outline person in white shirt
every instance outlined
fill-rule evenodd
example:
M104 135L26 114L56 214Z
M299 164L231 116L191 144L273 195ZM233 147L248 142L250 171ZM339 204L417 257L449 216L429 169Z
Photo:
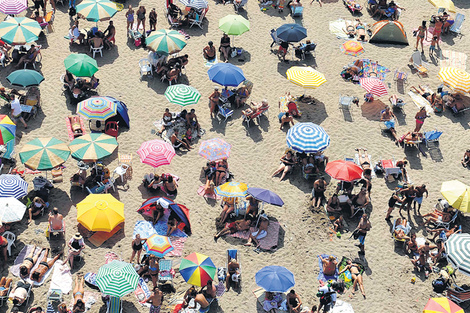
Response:
M18 96L20 94L14 89L13 88L10 95L14 98L11 102L11 115L12 119L15 123L16 125L18 120L21 121L25 128L26 129L27 129L27 125L22 116L21 117L22 111L20 103Z

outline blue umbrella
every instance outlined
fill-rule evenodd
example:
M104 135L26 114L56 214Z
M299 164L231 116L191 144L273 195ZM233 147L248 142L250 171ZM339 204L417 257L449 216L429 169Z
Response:
M283 41L292 42L298 42L307 37L307 29L297 24L293 23L291 24L285 24L280 27L276 30L276 36Z
M254 198L258 200L272 205L279 206L283 206L284 203L282 199L275 193L269 190L260 188L254 188L250 187L249 189L248 187L247 193L254 197Z
M217 63L211 67L208 71L209 79L214 82L223 86L232 86L236 87L241 83L246 80L242 70L236 66L232 64L228 63Z
M294 126L288 131L286 139L288 147L294 149L295 151L309 153L314 153L322 151L328 147L330 143L330 138L324 129L320 126L310 122L304 123L299 123Z
M14 86L27 87L34 86L38 86L44 79L44 77L38 72L34 70L25 69L21 69L13 72L6 78L8 82Z
M4 175L0 175L0 197L13 197L17 199L21 198L27 194L28 183L24 180L18 175L2 174Z
M106 96L108 97L104 97L109 99L117 104L117 114L107 120L119 122L119 126L127 126L127 128L130 128L130 120L128 114L128 109L125 103L114 98L109 96Z
M255 277L257 285L270 292L286 292L295 285L295 281L293 273L284 267L280 266L266 266L256 273Z

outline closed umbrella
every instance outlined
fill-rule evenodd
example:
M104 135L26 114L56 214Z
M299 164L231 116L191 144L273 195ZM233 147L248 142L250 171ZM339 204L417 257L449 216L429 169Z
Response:
M255 277L257 285L270 292L285 292L291 288L295 285L295 281L293 273L286 268L281 266L266 266L256 273Z
M214 161L228 158L230 154L231 148L232 146L224 140L220 138L216 138L212 139L206 140L201 143L199 150L199 155L203 157L209 161Z
M222 185L216 187L215 192L219 196L232 198L237 197L245 197L247 192L248 186L248 184L231 181L232 182L227 182Z
M253 197L257 200L262 201L262 202L281 207L285 204L284 203L280 196L275 193L272 191L266 189L260 188L253 188L251 187L247 189L247 193Z
M1 39L10 44L17 45L22 45L33 42L37 41L39 35L42 30L38 22L32 19L24 17L14 17L0 23L0 35Z
M293 23L289 24L285 24L279 27L276 31L276 37L286 42L298 42L307 37L307 29L297 24Z
M172 159L176 154L174 149L172 145L162 140L155 139L155 140L148 141L143 143L137 152L139 156L142 163L150 165L155 168L161 166L170 164Z
M461 69L453 67L442 67L439 71L438 75L441 81L447 86L457 92L466 93L470 92L470 74L467 72Z
M383 81L377 78L372 78L369 77L365 78L361 78L360 81L361 86L369 93L370 93L378 97L381 97L387 95L388 93L387 89Z
M225 33L229 35L232 35L237 36L242 34L250 30L250 22L243 17L239 15L227 15L219 20L219 29L220 29Z
M99 288L101 293L120 298L136 290L140 277L137 273L132 264L116 260L111 262L100 267L96 277L96 283Z
M310 67L305 67L293 66L287 70L286 75L288 80L297 85L307 89L313 89L318 87L327 81L324 75Z
M7 81L14 86L24 87L39 86L39 85L44 79L44 77L38 72L34 70L25 69L21 69L13 72L7 77Z
M179 1L187 7L189 7L197 9L204 9L208 7L208 2L205 0L181 0Z
M445 297L441 297L437 298L430 298L425 306L423 310L423 313L464 313L464 310L452 301L449 299Z
M186 45L186 40L184 36L177 31L171 30L162 29L153 33L148 37L146 39L146 44L148 48L160 54L168 55L176 53L182 50Z
M15 198L13 197L7 197L5 198L0 198L0 222L5 223L11 223L21 221L23 217L26 210L26 206Z
M286 139L288 147L294 149L295 151L309 153L314 153L322 151L328 147L330 143L330 137L322 127L310 122L305 123L299 123L290 128L287 135Z
M429 2L438 8L444 8L446 11L456 13L455 6L452 0L429 0Z
M209 280L214 280L216 273L216 268L214 264L211 259L207 256L199 253L193 253L182 259L179 270L180 274L187 283L192 285L201 287L206 285Z
M460 271L470 277L470 234L464 233L457 233L459 234L454 234L447 239L445 243L445 250L447 254L447 259L454 267L459 269Z
M69 72L78 77L90 77L94 75L98 70L98 66L96 60L85 54L79 54L70 54L66 59L65 57L64 63L65 67Z
M463 212L470 212L470 186L467 185L457 180L453 180L451 181L447 181L442 183L441 188L441 193L447 201L449 205Z
M92 97L78 103L76 113L87 119L93 119L102 121L106 121L107 119L116 115L117 113L117 103L109 98L105 97Z
M27 0L0 0L0 12L1 12L8 15L15 15L19 14L25 10L27 9Z
M201 96L201 95L196 88L183 84L178 84L167 87L165 92L165 96L169 102L182 106L197 104Z
M47 138L37 138L29 142L20 150L19 154L21 162L33 170L50 170L62 164L67 160L71 153L66 143L53 137L49 137Z
M18 175L4 174L0 176L0 198L4 198L13 197L17 199L21 198L27 194L28 183Z
M92 162L102 159L112 154L118 145L117 141L114 137L101 133L91 133L79 137L75 139L69 144L69 148L72 154L72 157L76 159L81 161Z
M241 83L246 80L243 71L238 67L230 63L218 63L210 67L208 71L209 79L214 82L220 85L225 86L230 86L237 87Z
M155 234L148 238L144 244L144 249L145 249L147 253L152 254L159 258L161 258L174 249L169 238L170 237L163 236L156 234Z
M342 181L351 182L359 179L362 177L363 169L359 166L354 163L355 162L341 160L337 160L328 163L324 171L333 178Z
M349 40L342 44L340 48L343 53L347 55L357 56L363 53L364 53L364 49L361 43L358 42L353 40Z
M90 194L83 200L77 204L77 221L90 231L98 231L111 232L114 228L125 220L124 213L124 204L116 199L111 194Z
M89 21L96 22L109 19L117 13L117 9L116 4L110 1L106 0L86 0L78 4L76 8L77 15L82 17Z
M6 115L0 115L0 145L4 145L6 144L15 138L16 126L10 118Z

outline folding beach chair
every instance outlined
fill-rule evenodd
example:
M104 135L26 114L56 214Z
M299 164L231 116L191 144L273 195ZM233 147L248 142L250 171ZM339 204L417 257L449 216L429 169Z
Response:
M62 300L63 294L61 289L51 289L48 294L48 299L47 297L48 302L62 302Z
M446 294L447 298L460 305L465 302L469 301L470 299L470 290L466 290L456 285L453 286L456 288L449 288L446 290Z
M158 282L159 283L166 284L164 283L169 282L170 282L172 287L173 285L173 276L171 272L172 266L172 260L160 259L159 262Z
M121 298L110 296L108 301L107 304L107 313L122 313L122 303Z
M394 244L401 243L403 250L405 247L406 240L404 239L397 238L395 234L396 226L397 226L396 224L397 220L395 220L393 224L392 232L392 236L394 240ZM404 232L406 236L408 236L411 230L411 226L410 228L409 223L407 220L407 225L405 230L404 228Z
M11 287L13 283L14 282L12 282L9 287L5 296L0 296L0 307L3 306L4 303L8 300L10 292L11 292Z
M271 48L275 45L280 45L281 41L277 36L277 33L276 29L271 29L270 34L273 41L270 46Z
M427 75L428 70L425 66L425 62L422 60L421 56L421 52L417 51L415 51L412 55L410 59L410 64L413 68L417 70L418 74L422 76Z
M399 69L396 69L394 74L394 78L393 78L396 83L402 83L403 85L407 83L407 73L403 71L399 71Z
M438 228L444 228L449 229L452 224L455 223L456 219L458 218L459 212L457 209L449 222L447 222L439 221L439 220L434 223L437 229Z
M353 96L339 95L339 109L344 110L348 110L349 112L351 108L353 103L354 98Z
M461 33L462 25L465 20L465 15L461 14L462 13L457 13L454 24L449 28L449 30L457 35L462 35Z
M303 11L304 7L302 6L295 6L291 9L292 17L302 17L303 15Z
M431 131L427 132L424 132L424 137L426 148L428 148L428 144L432 142L439 143L439 139L443 132L441 132L436 129L436 130Z
M53 230L50 223L48 224L48 228L46 232L46 236L50 241L51 235L57 236L60 234L62 234L65 239L65 222L63 219L62 223L62 227L59 229L55 229Z
M234 112L234 111L227 107L227 105L218 105L218 111L217 115L221 115L224 119L224 122L226 122L228 118L232 116Z
M196 13L194 19L189 18L190 28L192 28L192 26L196 25L200 28L203 29L202 24L205 16L206 10L205 10L200 14Z
M237 277L237 281L232 278L232 282L236 282L237 286L240 286L240 282L241 278L240 276L242 271L242 265L241 267L240 257L237 249L228 249L227 252L227 257L225 267L227 270L228 272L228 263L230 263L232 259L235 259L236 261L239 265L239 274Z
M387 160L380 160L380 164L384 171L384 178L387 180L390 175L399 175L401 172L400 168L397 167L394 159L391 159Z

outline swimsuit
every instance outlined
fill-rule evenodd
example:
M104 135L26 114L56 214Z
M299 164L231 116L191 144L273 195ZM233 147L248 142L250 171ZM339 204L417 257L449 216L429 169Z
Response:
M140 242L137 244L133 243L132 245L132 249L135 251L137 251L141 250L143 246L142 242Z
M50 268L47 262L43 261L39 263L39 264L44 266L48 268L46 269L50 269Z
M384 121L384 123L388 130L389 129L390 129L395 127L395 121L393 118L388 121Z
M28 261L34 264L34 262L32 258L28 257L23 260Z
M79 295L83 296L84 295L80 292L77 292L73 295L75 296Z
M132 13L127 16L127 21L130 22L134 22L134 13Z

